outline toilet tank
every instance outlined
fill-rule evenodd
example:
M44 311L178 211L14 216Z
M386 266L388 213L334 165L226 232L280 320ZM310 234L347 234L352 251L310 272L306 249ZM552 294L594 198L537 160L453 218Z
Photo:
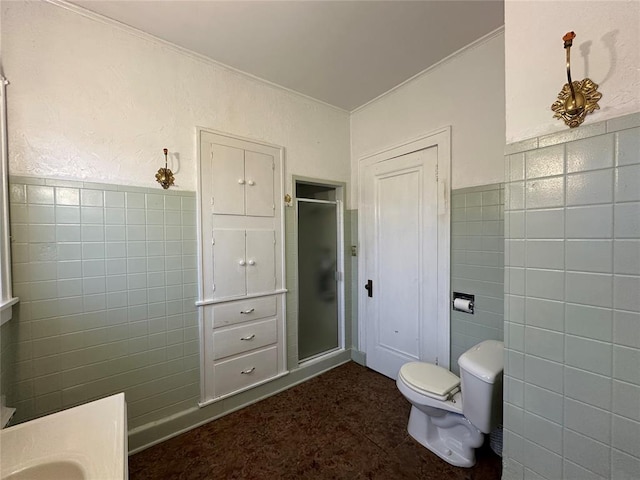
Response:
M461 374L461 386L463 406L462 410L465 417L483 433L488 433L494 428L501 423L502 413L502 381L504 365L504 349L503 342L492 340L486 340L476 345L461 355L458 360Z

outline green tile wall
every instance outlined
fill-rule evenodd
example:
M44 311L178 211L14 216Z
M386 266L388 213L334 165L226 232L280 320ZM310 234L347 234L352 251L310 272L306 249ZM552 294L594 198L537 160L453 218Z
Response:
M127 399L130 445L134 452L182 430L219 416L302 381L346 361L350 356L352 326L351 319L352 258L350 254L352 226L350 213L345 211L346 352L299 369L297 362L297 317L295 225L295 209L285 209L285 237L287 269L287 355L290 375L199 410L199 352L198 321L195 303L197 284L196 259L196 193L27 177L10 177L10 198L14 292L20 299L12 319L0 329L0 384L10 406L17 408L14 424L124 390Z
M505 206L505 334L503 479L508 480L539 479L638 479L640 470L640 113L636 113L508 145L505 150L506 201Z
M353 314L353 304L357 304L357 297L353 296L357 293L353 289L354 280L357 278L357 262L354 264L353 260L358 257L351 257L351 246L354 242L353 233L353 222L357 220L357 210L345 210L344 219L345 219L344 230L344 262L345 308L345 344L346 348L353 348L354 342L357 342L357 318ZM356 329L356 337L353 336L354 324Z
M286 285L288 292L286 296L286 319L287 341L287 367L290 371L298 367L298 353L297 336L298 332L297 328L298 324L297 277L297 257L296 234L297 223L296 220L296 212L294 207L286 207L284 216L285 224L285 255L286 277Z
M349 293L347 297L350 303L348 310L351 320L351 343L353 350L353 360L364 364L365 360L357 349L359 339L358 322L358 290L359 286L358 275L358 258L357 254L358 242L358 210L347 210L347 216L349 223L350 237L348 242L345 238L345 245L346 249L345 256L345 263L349 266L350 272L350 280L347 284ZM356 255L352 256L351 246L356 246Z
M197 290L196 235L196 193L13 176L10 180L10 204L14 294L21 299L13 319L2 328L2 384L10 405L17 408L15 422L23 421L124 390L128 403L129 428L133 428L193 407L199 399L199 340L197 311L194 304Z
M474 315L451 310L451 370L459 374L457 361L459 356L469 348L483 340L490 339L503 340L504 308L504 184L495 184L455 190L452 191L451 229L451 291L475 295L475 311Z

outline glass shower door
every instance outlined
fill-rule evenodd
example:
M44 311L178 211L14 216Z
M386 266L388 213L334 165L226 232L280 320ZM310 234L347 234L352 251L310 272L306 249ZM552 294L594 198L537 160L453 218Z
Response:
M320 200L298 199L298 280L299 294L298 317L298 348L300 361L307 360L321 354L339 348L337 275L338 249L338 202Z

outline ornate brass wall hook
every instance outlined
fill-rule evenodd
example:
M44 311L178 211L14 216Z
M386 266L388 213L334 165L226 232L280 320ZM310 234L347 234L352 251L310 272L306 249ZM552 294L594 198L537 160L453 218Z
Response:
M174 176L171 170L167 166L167 161L168 149L164 148L163 150L165 158L165 167L159 169L155 176L157 182L161 184L163 189L167 189L174 184Z
M566 66L568 83L564 85L561 91L558 95L558 99L552 104L551 109L555 112L554 118L562 119L571 129L582 124L587 114L599 108L598 102L603 95L597 91L598 85L588 78L578 81L572 81L570 66L570 51L572 42L576 35L573 31L567 33L563 36L564 46L566 53Z

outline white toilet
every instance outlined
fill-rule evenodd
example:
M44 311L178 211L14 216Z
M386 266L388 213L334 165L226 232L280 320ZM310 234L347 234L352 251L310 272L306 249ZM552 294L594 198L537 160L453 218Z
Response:
M475 449L483 444L484 435L501 423L502 413L502 377L504 365L503 354L503 341L487 340L476 345L460 356L458 362L461 374L461 378L442 367L422 362L410 362L401 367L397 380L397 385L400 391L412 405L408 426L408 432L415 440L452 465L469 468L475 464Z

